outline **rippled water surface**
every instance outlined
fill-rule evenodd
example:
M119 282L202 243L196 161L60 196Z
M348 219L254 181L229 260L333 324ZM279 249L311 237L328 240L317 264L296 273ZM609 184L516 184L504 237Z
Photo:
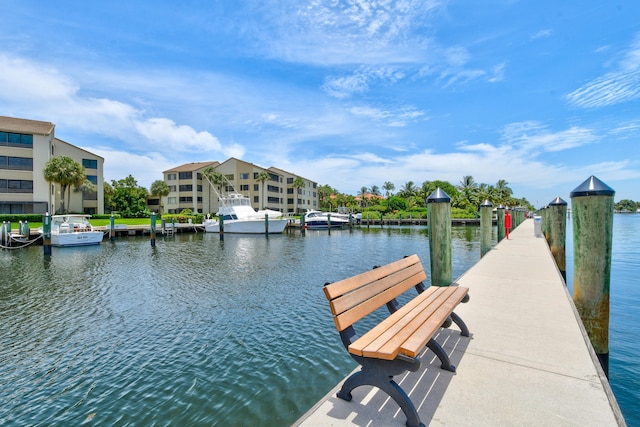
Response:
M52 256L46 260L41 247L0 252L0 425L79 425L85 422L97 425L216 425L289 426L355 367L339 343L321 285L417 252L428 266L428 239L425 228L409 228L309 232L304 236L297 232L272 237L227 235L222 243L217 235L187 234L159 240L153 249L148 238L131 237L84 248L54 248ZM480 258L476 228L454 228L454 276L460 275Z
M54 249L51 259L44 258L42 247L0 252L0 424L45 426L90 425L289 426L355 367L340 344L321 285L416 252L429 269L428 237L423 227L351 230L286 233L280 236L226 236L223 243L216 234L188 234L159 239L154 249L145 237L120 238L95 247ZM637 221L631 231L635 244L615 245L612 290L611 376L613 386L630 426L629 411L623 402L638 402L638 318L633 310L638 308L637 266L640 229ZM453 227L453 277L457 277L480 259L478 227Z

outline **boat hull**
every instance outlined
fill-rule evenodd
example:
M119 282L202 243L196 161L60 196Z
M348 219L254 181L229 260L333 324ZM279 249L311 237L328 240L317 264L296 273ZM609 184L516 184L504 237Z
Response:
M51 238L51 245L57 247L83 246L92 245L97 245L102 242L104 235L102 231L88 231L84 232L59 233L59 234L52 233Z
M237 234L265 234L265 223L264 219L258 219L254 220L224 220L224 233ZM268 234L282 234L288 223L288 219L270 219L268 222ZM220 231L218 221L213 221L204 224L206 232L215 233L219 233Z

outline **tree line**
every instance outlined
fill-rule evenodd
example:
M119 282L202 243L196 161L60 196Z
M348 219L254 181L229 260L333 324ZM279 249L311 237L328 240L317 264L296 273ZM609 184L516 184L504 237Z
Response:
M335 210L342 206L351 212L373 210L383 213L422 211L426 209L427 198L438 188L446 192L451 199L452 207L458 214L462 214L466 217L475 217L479 207L485 200L489 200L494 206L521 207L530 210L535 209L526 198L516 198L506 180L500 180L494 185L476 182L472 176L463 176L457 186L447 181L436 180L432 181L424 181L420 186L412 181L405 182L395 193L396 187L394 183L387 181L380 188L376 185L369 187L363 186L356 196L341 193L336 189L326 185L318 187L319 200L321 208L327 210Z

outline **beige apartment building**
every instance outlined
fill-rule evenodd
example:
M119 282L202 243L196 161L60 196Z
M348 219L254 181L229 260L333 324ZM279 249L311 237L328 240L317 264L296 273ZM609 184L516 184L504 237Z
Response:
M104 214L103 191L103 158L55 137L55 125L48 122L0 116L0 214L42 213L49 212L53 214L59 205L60 197L60 185L46 182L43 172L46 164L53 156L67 156L82 164L86 171L87 179L95 185L97 191L89 193L70 189L70 203L66 204L69 212L96 214Z
M170 192L163 204L162 212L171 213L178 213L184 209L190 209L194 212L215 214L218 210L219 204L219 196L216 191L202 175L202 171L208 167L212 167L224 176L229 183L221 190L226 193L234 191L249 197L255 209L267 208L285 213L299 213L311 209L318 209L317 183L291 173L272 167L266 169L257 165L234 158L230 158L222 163L216 161L189 163L167 170L163 172L164 182L170 187ZM262 182L258 179L261 172L266 172L270 178Z

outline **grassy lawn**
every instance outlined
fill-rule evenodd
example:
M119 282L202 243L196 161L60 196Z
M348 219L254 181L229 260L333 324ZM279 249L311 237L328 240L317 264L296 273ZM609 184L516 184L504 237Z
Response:
M115 224L138 225L150 225L150 218L117 218L114 220ZM90 223L94 226L110 226L110 219L90 219ZM42 222L29 222L29 229L36 229L42 227ZM12 222L12 230L18 230L18 222ZM156 224L159 225L162 223L159 217L156 220Z

